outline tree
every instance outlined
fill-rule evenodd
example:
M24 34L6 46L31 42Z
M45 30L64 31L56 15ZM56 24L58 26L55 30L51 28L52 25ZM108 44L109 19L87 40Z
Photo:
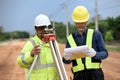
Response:
M55 28L57 39L59 42L65 42L66 38L66 26L61 22L57 23L59 22L55 22Z
M120 40L120 16L119 16L115 18L115 25L114 30L115 28L114 37L116 40Z
M3 28L4 27L0 26L0 34L4 33L3 32Z
M105 41L110 41L114 40L112 34L112 32L111 31L107 31L105 37Z
M100 20L99 23L99 30L102 34L103 38L105 39L106 32L108 31L109 27L109 26L106 20Z

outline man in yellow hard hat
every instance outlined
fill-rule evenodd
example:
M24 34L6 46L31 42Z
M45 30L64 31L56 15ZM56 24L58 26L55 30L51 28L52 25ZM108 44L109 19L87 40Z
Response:
M42 14L38 14L40 15L36 16L34 23L34 27L36 32L36 35L28 40L21 51L20 54L17 59L18 65L23 68L25 68L25 77L27 76L33 61L34 61L36 54L39 55L36 63L34 67L30 76L30 79L28 80L59 80L58 77L57 71L55 66L54 63L53 57L51 51L49 43L48 42L42 43L44 42L42 40L43 36L44 38L45 32L45 28L49 26L51 26L51 24L49 19L46 15ZM43 44L41 50L40 47L39 49L41 42L42 44L43 43Z
M79 58L72 60L71 59L66 57L65 55L63 58L63 62L67 64L73 63L72 64L72 71L74 75L73 80L104 80L104 75L103 73L101 64L102 60L108 57L108 51L107 51L105 46L104 41L100 32L96 30L91 29L87 29L87 23L89 19L90 15L87 9L83 6L78 6L74 8L72 15L72 19L74 22L77 28L76 32L73 33L68 36L67 39L66 48L75 47L79 46L86 45L90 48L81 52L86 55L85 57L81 58Z

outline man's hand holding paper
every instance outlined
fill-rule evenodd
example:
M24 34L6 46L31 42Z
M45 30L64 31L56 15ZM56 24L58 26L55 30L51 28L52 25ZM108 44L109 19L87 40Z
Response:
M79 58L83 58L87 56L91 57L95 56L96 52L96 51L92 48L89 49L87 45L82 45L84 46L79 46L71 48L65 48L64 51L65 55L64 53L64 58L67 60L71 59L69 60L71 60Z
M81 52L83 53L90 57L94 57L96 55L96 51L92 48L88 49Z
M64 57L67 61L68 60L71 58L72 54L66 53L65 52Z

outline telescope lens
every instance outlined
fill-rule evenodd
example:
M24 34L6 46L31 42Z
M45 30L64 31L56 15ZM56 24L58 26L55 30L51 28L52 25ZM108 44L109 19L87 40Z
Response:
M48 29L51 29L52 27L52 25L48 25Z

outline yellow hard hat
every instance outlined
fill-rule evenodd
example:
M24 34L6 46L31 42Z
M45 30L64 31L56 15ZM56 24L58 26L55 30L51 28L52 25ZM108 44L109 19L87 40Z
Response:
M89 18L89 13L87 9L83 6L77 6L73 11L72 16L72 20L75 22L87 22Z

